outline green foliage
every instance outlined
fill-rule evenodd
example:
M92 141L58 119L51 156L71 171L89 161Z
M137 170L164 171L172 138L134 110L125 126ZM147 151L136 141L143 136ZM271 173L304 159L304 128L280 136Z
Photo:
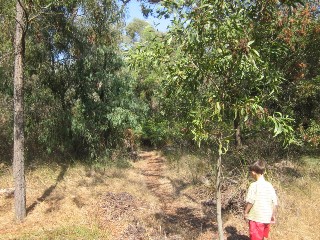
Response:
M161 145L169 143L170 141L177 132L172 132L172 126L168 126L168 120L163 116L162 107L168 99L162 98L161 91L162 93L161 83L165 77L163 74L163 68L156 56L152 51L144 51L147 49L154 48L154 49L158 48L158 45L161 45L164 34L158 32L150 25L143 24L143 27L137 29L137 24L141 21L135 20L127 27L140 36L139 40L127 50L126 57L126 62L130 67L133 75L137 80L136 96L148 106L148 118L142 121L142 130L140 134L143 143L150 145Z
M274 137L276 137L281 134L282 136L283 134L284 144L284 145L288 145L294 143L298 143L293 134L294 134L294 131L292 127L294 121L295 120L278 112L277 112L272 115L274 116L268 116L268 118L272 121L274 125L273 127Z
M25 88L25 105L27 148L31 156L35 153L40 153L44 150L48 153L75 153L85 157L97 158L100 154L106 154L109 150L123 144L124 129L130 128L136 131L141 131L140 123L145 114L146 105L135 96L136 83L124 66L119 46L121 38L123 15L122 9L117 1L64 1L42 1L24 2L28 16L29 24L26 41ZM14 4L8 5L0 10L0 23L7 31L0 33L0 37L4 44L0 47L1 61L8 62L14 56L9 52L13 45L8 40L14 25ZM12 98L12 64L2 64L0 73L2 78L0 90L8 98Z
M11 1L0 0L0 26L2 27L2 31L0 31L0 43L1 41L0 50L0 79L1 77L0 86L0 92L4 93L8 95L13 95L13 88L11 85L13 73L13 64L14 60L13 47L13 38L15 22L14 16L15 2Z
M152 28L149 23L145 21L140 19L134 18L133 21L128 24L125 29L126 33L127 38L128 36L128 41L132 43L138 42L141 41L143 42L145 38L144 37L144 33L146 28L152 29Z
M304 140L310 144L312 146L318 147L320 143L320 125L319 123L315 121L311 121L310 126L306 129L305 129L301 126L300 128L303 139Z
M192 7L188 6L188 11L184 11L179 19L174 20L172 29L167 35L166 42L161 49L156 51L168 67L164 70L168 76L168 80L164 83L165 93L172 101L167 113L178 120L185 119L192 123L192 132L198 142L215 140L217 135L222 134L228 139L233 135L233 117L239 115L242 121L246 121L250 118L256 118L267 121L269 118L259 118L263 111L263 104L275 97L281 86L282 81L281 74L275 70L271 64L263 59L259 53L265 46L255 45L255 35L254 22L251 16L251 10L235 6L228 2L218 0L215 4L208 2L195 3ZM177 9L184 8L177 2ZM288 134L293 130L288 128ZM170 61L165 57L171 56Z
M277 98L273 99L269 101L269 108L275 111L280 111L291 116L296 119L295 124L296 130L301 126L307 129L312 121L318 121L319 103L319 94L317 80L319 73L319 59L320 55L319 50L319 17L317 9L319 3L316 1L304 1L304 5L296 4L290 4L286 1L280 8L275 4L270 4L270 7L275 10L271 12L267 19L259 19L256 23L256 29L255 34L257 37L257 43L262 46L265 46L261 52L262 57L268 60L273 68L281 73L283 80L281 86L282 92L277 94ZM299 3L299 1L292 1L291 3Z
M130 128L143 137L160 144L193 139L198 142L204 141L213 144L221 133L229 143L234 134L234 123L237 119L243 131L273 128L276 136L283 135L288 143L293 141L292 133L302 125L301 136L308 135L316 137L315 123L319 121L319 50L320 28L316 2L312 1L302 5L297 1L284 2L279 5L274 1L261 2L255 1L163 1L158 13L173 16L173 23L168 33L159 33L143 20L135 20L126 27L126 34L129 39L125 58L121 56L123 48L123 13L118 1L55 1L25 1L29 22L26 45L25 96L27 143L29 151L64 152L72 151L95 158L100 154L122 144L125 129ZM14 28L14 3L1 0L0 5L0 24L3 30L0 34L0 78L0 91L4 99L0 112L5 114L6 123L12 121L10 113L6 110L12 99L12 80L13 60L12 39ZM11 124L2 124L5 139L10 139ZM129 72L126 68L128 63L132 67Z
M169 140L172 136L171 135L170 129L168 125L168 121L163 120L156 123L156 119L150 119L145 122L142 130L142 134L141 139L142 139L146 142L148 142L149 141L151 145L158 146L165 145Z
M239 118L241 126L249 128L254 121L259 129L260 122L269 122L273 124L283 121L280 125L286 129L277 128L276 133L285 133L288 142L292 142L293 131L285 116L282 120L272 114L278 110L270 107L270 103L277 101L285 80L283 72L269 59L276 59L286 50L283 43L274 41L274 36L269 42L265 40L271 33L273 27L264 26L263 35L259 36L260 26L256 24L258 17L263 22L268 13L260 10L265 8L276 9L276 5L271 4L261 5L257 4L249 5L240 2L236 3L224 1L208 2L194 2L164 1L163 5L167 7L167 13L164 9L163 14L170 13L176 14L171 29L167 34L136 46L129 54L131 64L139 69L139 74L145 72L144 80L149 78L157 79L158 91L152 93L157 95L158 104L156 111L172 120L170 126L171 130L175 131L174 125L180 125L185 131L186 136L193 134L195 140L200 143L201 141L214 142L217 135L222 134L228 142L234 134L233 126L235 119ZM260 14L264 16L256 16Z

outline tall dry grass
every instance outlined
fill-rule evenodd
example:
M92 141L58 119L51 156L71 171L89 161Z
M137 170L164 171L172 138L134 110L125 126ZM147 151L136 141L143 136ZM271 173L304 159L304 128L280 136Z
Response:
M7 198L0 196L0 239L122 239L130 239L122 236L130 236L130 230L136 231L141 225L147 232L142 239L162 239L166 237L163 233L161 222L158 217L161 212L159 198L148 187L145 181L145 176L139 171L139 166L147 163L139 161L130 169L105 168L96 169L82 164L65 165L53 164L36 165L26 171L27 189L27 200L28 214L26 220L22 224L17 224L14 219L13 208L13 198ZM271 165L266 177L273 183L279 197L279 205L276 224L272 226L270 240L319 240L320 222L318 222L320 202L320 157L305 157L294 160L277 161ZM190 154L182 154L167 161L167 167L162 169L162 176L170 180L176 190L174 194L175 202L194 209L201 208L201 202L209 199L214 196L210 192L214 183L208 174L208 159ZM125 192L132 195L140 206L127 216L112 222L106 222L102 202L108 192L115 193ZM230 237L247 235L247 225L239 212L231 208L224 211L224 224L225 230L232 229L232 235L226 233L226 238L235 239ZM12 187L13 182L11 167L2 164L0 168L0 189ZM243 170L238 167L229 174L225 173L225 178L231 177L238 181L235 189L247 186L250 181ZM213 239L214 232L204 232L195 239ZM184 233L185 229L174 229L178 232ZM211 215L216 211L211 209ZM158 230L159 236L155 238ZM120 235L127 232L128 235ZM167 219L164 215L162 219Z

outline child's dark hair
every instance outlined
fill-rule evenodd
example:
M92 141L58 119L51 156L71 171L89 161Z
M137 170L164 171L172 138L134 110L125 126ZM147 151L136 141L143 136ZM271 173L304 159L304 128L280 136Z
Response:
M251 165L249 167L249 171L253 171L258 174L264 174L266 166L266 164L263 160L259 160L257 161Z

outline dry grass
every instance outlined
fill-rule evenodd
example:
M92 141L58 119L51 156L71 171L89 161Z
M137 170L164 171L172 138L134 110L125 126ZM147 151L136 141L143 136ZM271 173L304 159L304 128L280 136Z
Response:
M299 164L288 161L283 161L274 165L268 177L272 182L277 192L279 199L279 204L276 224L272 225L270 240L316 240L320 239L319 233L320 229L319 215L320 203L320 158L315 158L305 157L298 161ZM232 226L237 229L240 234L247 234L247 224L243 221L241 216L233 215L231 214L226 217L225 226Z
M200 240L212 239L214 235L215 223L201 207L201 202L211 197L209 193L212 183L206 178L207 168L207 162L191 155L182 155L179 162L173 162L162 168L157 181L161 185L169 185L171 206L165 210L160 208L164 205L157 189L152 189L142 170L147 170L149 165L144 159L133 164L133 168L125 169L108 168L95 170L82 164L68 165L51 164L38 166L26 171L27 189L27 202L28 214L24 223L18 224L14 221L13 208L13 198L6 198L0 195L0 239L109 239L139 239L131 237L138 233L141 239L164 239L166 235L165 231L175 231L177 235L170 239L196 239ZM272 228L270 240L319 240L320 223L318 220L320 204L320 158L302 158L303 164L298 164L288 161L284 161L274 165L268 176L277 190L280 202L278 213L277 223ZM247 234L247 225L236 211L225 212L224 221L225 230L233 234L226 234L227 239L239 239ZM104 206L112 203L109 193L116 195L125 192L132 202L127 206L128 212L113 219L112 215L118 212L105 212ZM2 164L0 168L0 189L12 187L12 172L10 168ZM191 224L199 224L211 224L207 229L198 230ZM243 181L247 184L248 180L243 177Z
M156 204L156 199L149 195L145 185L133 170L117 169L110 168L103 171L95 171L83 165L65 166L53 165L39 166L38 168L26 172L27 190L27 208L28 214L26 219L22 224L17 224L14 219L13 208L13 198L0 197L0 239L114 239L115 225L112 229L105 225L103 214L100 207L102 196L108 192L112 192L116 193L125 191L136 196L142 201L150 202ZM0 188L7 188L12 187L12 174L10 169L3 167L0 177Z
M293 165L287 174L287 179L279 183L280 195L280 204L278 222L274 229L274 239L309 240L313 240L320 239L319 233L320 229L319 215L320 203L320 158L315 158L305 157L301 159L303 163L302 165Z

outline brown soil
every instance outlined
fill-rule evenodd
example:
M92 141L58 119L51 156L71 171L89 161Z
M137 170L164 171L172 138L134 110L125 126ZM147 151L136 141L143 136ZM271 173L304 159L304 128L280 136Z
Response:
M148 188L158 199L160 204L159 208L160 210L155 216L161 230L159 238L160 237L168 239L212 239L214 234L216 231L216 226L213 215L210 211L206 211L205 206L201 203L202 197L200 192L197 192L197 188L188 188L188 184L180 180L176 180L168 176L168 173L165 158L156 151L151 151L149 152L140 152L139 157L140 161L135 164L136 169L144 176L145 182Z

